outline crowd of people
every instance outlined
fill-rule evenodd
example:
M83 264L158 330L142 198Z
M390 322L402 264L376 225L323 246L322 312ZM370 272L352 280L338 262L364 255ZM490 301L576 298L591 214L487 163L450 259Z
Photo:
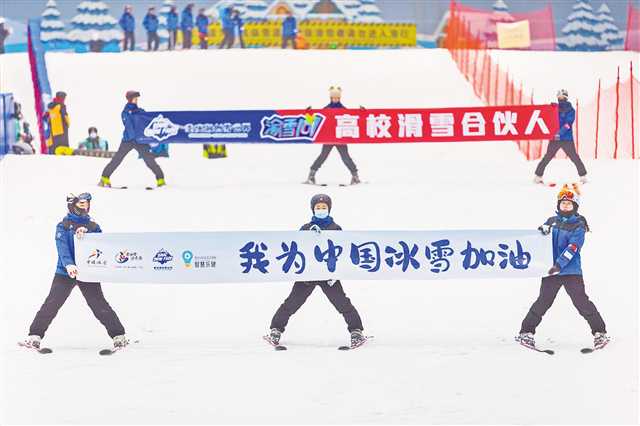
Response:
M204 8L200 8L194 19L194 3L189 3L179 14L176 6L171 6L166 18L166 27L168 32L167 45L167 50L173 50L177 48L178 32L182 34L182 49L188 49L192 48L195 30L200 49L208 49L209 44L209 27L212 22ZM240 48L245 48L244 33L244 22L238 9L229 6L222 9L219 13L223 36L218 48L232 48L238 40ZM160 28L160 20L154 7L149 7L143 20L142 25L147 34L147 51L155 51L159 49L161 41L158 32ZM119 20L119 24L123 32L123 51L135 51L135 41L136 19L131 5L126 5L123 13ZM282 23L282 48L286 49L290 45L296 49L298 32L296 19L289 11Z

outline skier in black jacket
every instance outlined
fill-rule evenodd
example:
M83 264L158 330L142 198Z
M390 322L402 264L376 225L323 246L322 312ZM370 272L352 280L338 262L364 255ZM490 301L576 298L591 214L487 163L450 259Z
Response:
M348 151L348 144L342 144L334 145L328 144L324 144L320 154L311 166L308 178L304 183L309 184L316 184L315 174L326 160L331 150L335 147L340 155L342 160L351 173L352 175L351 183L352 185L361 183L358 175L358 171L356 166ZM333 108L342 109L346 108L341 102L341 88L332 86L329 90L330 98L330 103L324 108Z
M277 346L288 322L290 317L303 305L315 288L319 286L338 312L342 314L348 326L348 330L351 334L351 347L357 347L363 344L366 340L362 332L363 328L362 321L359 314L345 293L339 280L331 280L327 281L317 281L295 282L290 294L276 312L271 322L270 333L267 337L271 344ZM312 196L311 207L313 214L312 221L302 226L300 230L305 231L310 230L318 232L322 230L334 230L341 231L342 229L329 215L332 205L331 198L323 193Z

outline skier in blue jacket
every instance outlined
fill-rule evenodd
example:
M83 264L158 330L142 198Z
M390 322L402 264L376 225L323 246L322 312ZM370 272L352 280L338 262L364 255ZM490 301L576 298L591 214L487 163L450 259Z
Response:
M282 48L286 49L290 41L292 46L295 50L296 46L296 37L298 32L296 20L290 11L288 11L286 17L283 21L282 26Z
M132 13L132 5L125 5L124 12L119 21L119 24L122 29L124 33L123 46L123 51L126 51L129 46L129 50L133 51L135 47L135 18Z
M332 304L345 320L351 339L351 347L357 347L365 343L366 339L362 332L363 327L361 318L357 310L346 295L340 280L330 280L328 281L303 281L295 282L290 294L277 310L272 319L269 334L265 338L271 345L277 346L290 318L305 302L317 286L322 290ZM302 226L299 230L320 232L324 230L341 231L342 229L333 219L330 215L332 204L331 198L325 194L317 194L312 197L310 204L313 216L310 222Z
M536 328L542 320L543 316L552 305L559 290L563 286L580 314L589 324L594 340L594 347L601 350L610 340L606 333L606 326L596 307L586 294L581 265L581 257L580 253L585 241L585 234L589 229L586 219L578 213L579 203L579 197L577 185L571 190L566 184L558 195L556 215L551 217L537 229L544 235L552 234L553 255L554 263L548 272L548 276L543 277L538 298L531 307L522 323L520 333L515 340L525 346L535 348L534 336Z
M173 50L176 46L178 23L178 16L176 6L171 6L170 10L167 15L167 29L169 34L168 41L168 50Z
M219 49L227 48L231 48L235 41L234 23L232 18L233 12L233 7L225 7L220 13L220 17L223 34L223 39L219 45Z
M105 167L98 185L102 187L110 188L111 184L110 177L126 156L130 151L135 149L155 175L157 186L160 187L166 185L163 172L157 163L154 156L151 151L149 144L137 143L133 116L146 111L138 106L139 92L134 90L129 90L126 94L127 103L121 113L121 117L124 128L121 144L109 163Z
M143 26L147 31L148 51L154 50L158 50L160 39L157 32L159 25L159 20L155 12L155 7L149 7L148 12L143 21Z
M106 329L116 348L125 347L128 343L125 334L125 330L117 315L106 300L102 291L100 283L94 282L84 282L77 279L78 272L74 249L74 236L79 239L83 237L85 233L97 233L102 232L100 226L89 216L91 197L90 193L83 193L77 196L70 194L67 198L67 205L68 213L56 227L55 238L58 256L57 267L49 294L31 324L28 337L22 345L30 348L39 349L41 341L54 318L71 293L73 288L77 285L93 313ZM96 249L89 258L81 261L101 261L103 255L101 251Z
M580 183L587 183L587 172L585 167L577 152L573 137L573 131L572 127L575 120L575 111L568 99L568 91L564 89L560 89L557 93L559 121L559 130L553 140L549 141L546 153L537 166L534 178L534 183L543 183L542 178L546 167L560 149L564 151L576 167L580 178Z
M205 13L205 9L201 8L196 18L195 24L197 28L200 42L200 49L208 49L208 34L209 20Z
M357 167L349 153L347 144L323 144L320 155L316 159L311 166L307 180L303 183L316 185L315 176L317 172L328 157L331 151L335 146L343 162L350 172L352 176L350 184L353 185L361 183L358 173ZM330 102L325 108L334 109L342 109L346 108L341 102L342 91L340 87L331 86L329 90ZM360 109L364 109L361 105ZM311 107L306 108L311 110Z
M192 30L194 25L193 14L193 10L194 4L190 2L181 13L181 20L180 24L183 35L183 49L190 49L192 44Z

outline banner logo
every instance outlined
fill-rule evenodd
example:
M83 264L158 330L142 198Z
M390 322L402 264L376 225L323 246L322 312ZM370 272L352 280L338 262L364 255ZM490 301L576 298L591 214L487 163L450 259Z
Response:
M157 115L159 116L154 117L145 129L143 133L145 137L150 137L160 142L170 138L178 134L181 126L175 124L161 114Z
M192 266L191 263L193 259L193 254L191 251L187 250L182 253L182 258L184 262L184 264L186 268L190 268Z
M326 119L324 115L320 113L313 113L315 114L285 115L276 114L262 118L260 136L277 141L284 141L302 139L314 141Z
M97 267L105 267L107 263L102 257L103 252L102 251L98 249L93 249L95 250L92 250L86 261L87 265Z

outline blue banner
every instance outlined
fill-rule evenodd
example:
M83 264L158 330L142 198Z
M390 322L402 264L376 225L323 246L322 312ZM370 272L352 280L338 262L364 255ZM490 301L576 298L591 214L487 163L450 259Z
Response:
M272 110L251 110L249 111L213 111L147 112L134 115L134 125L136 133L136 142L141 143L282 143L313 143L312 137L317 133L322 120L314 114L286 116ZM286 136L281 136L284 130L290 133Z

